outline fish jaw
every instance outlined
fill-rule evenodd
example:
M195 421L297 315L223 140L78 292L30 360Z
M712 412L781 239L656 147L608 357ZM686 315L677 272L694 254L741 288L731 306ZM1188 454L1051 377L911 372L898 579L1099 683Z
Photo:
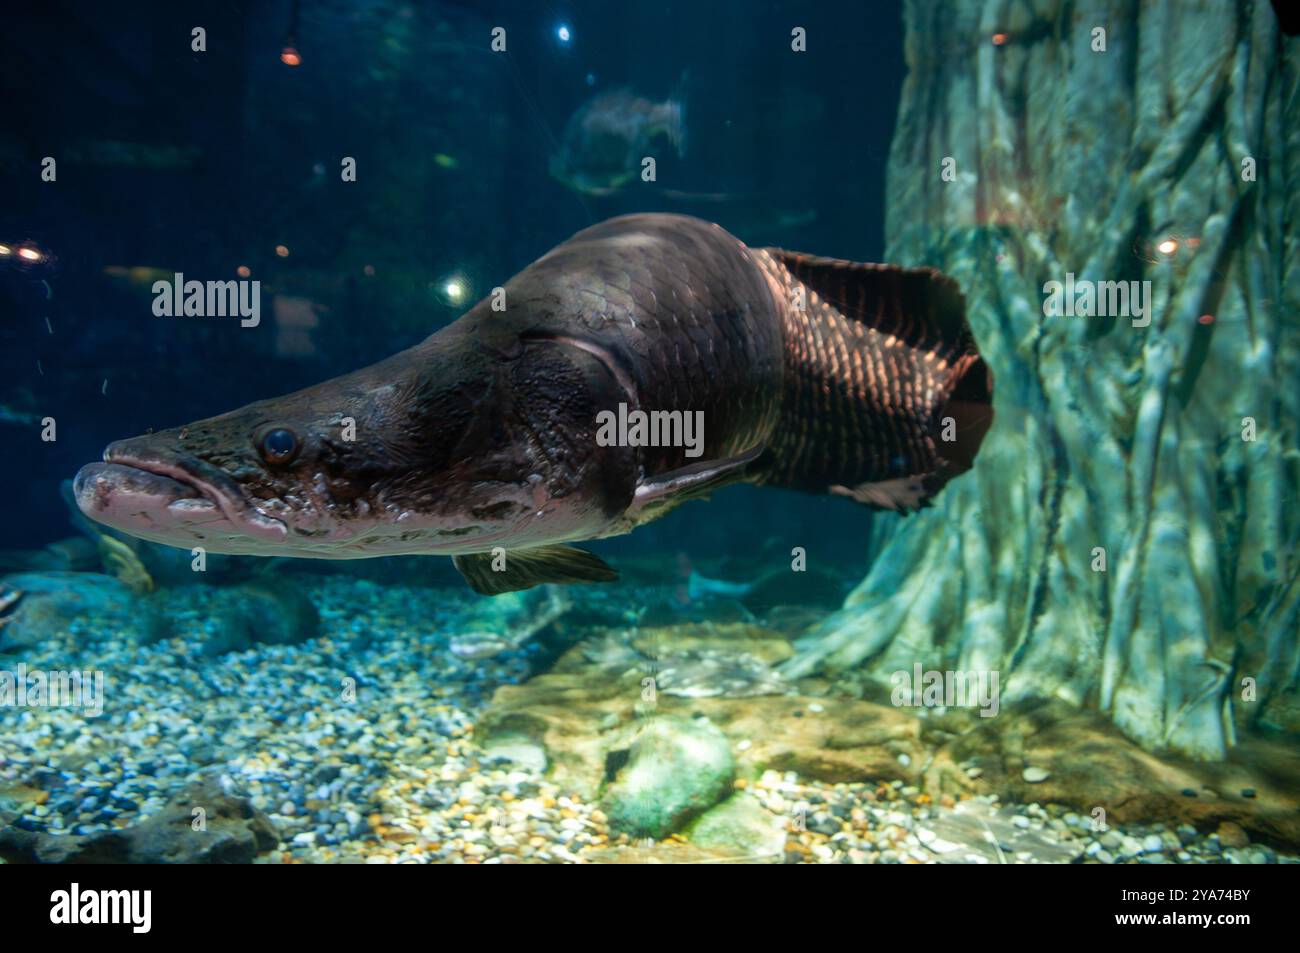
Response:
M497 541L511 538L510 529L460 537L446 532L450 524L443 520L426 518L408 511L396 520L355 520L313 530L309 537L292 532L287 522L224 491L219 484L192 476L176 464L150 460L148 467L122 463L115 457L112 462L86 464L73 481L74 498L82 512L93 521L142 539L183 549L203 548L207 552L231 555L274 556L333 559L349 559L412 554L445 555L482 551Z
M94 521L145 540L185 549L202 548L208 552L223 554L338 559L417 554L449 555L482 550L515 534L515 526L474 526L464 529L465 520L438 513L427 514L406 510L381 517L348 519L318 518L304 525L299 515L286 510L282 520L265 507L249 501L237 484L217 468L187 455L145 449L152 437L110 443L104 454L104 462L85 465L73 480L73 495L81 511Z
M79 508L88 518L110 527L155 542L185 548L200 546L220 552L227 551L254 554L279 552L289 533L284 522L249 506L220 483L197 470L177 462L132 460L114 456L112 445L105 453L105 462L88 464L80 469L73 482L73 493Z

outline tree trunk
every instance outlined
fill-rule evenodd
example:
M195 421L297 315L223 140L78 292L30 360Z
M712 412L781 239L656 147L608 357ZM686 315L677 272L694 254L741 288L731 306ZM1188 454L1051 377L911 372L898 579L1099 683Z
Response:
M888 260L940 267L963 285L975 336L994 371L996 420L973 470L947 486L934 508L909 518L881 516L873 529L873 568L839 612L805 636L788 670L793 676L860 666L882 678L920 662L929 669L999 670L1003 703L1048 695L1102 710L1141 745L1221 758L1244 722L1300 726L1297 695L1300 576L1297 428L1300 400L1296 222L1300 220L1300 104L1297 100L1298 40L1282 38L1269 3L1222 0L908 0L905 13L908 70L889 162ZM1045 316L1046 282L1064 282L1150 281L1149 326L1131 317ZM1094 50L1094 28L1104 28L1105 51ZM955 176L943 177L945 156L955 160Z

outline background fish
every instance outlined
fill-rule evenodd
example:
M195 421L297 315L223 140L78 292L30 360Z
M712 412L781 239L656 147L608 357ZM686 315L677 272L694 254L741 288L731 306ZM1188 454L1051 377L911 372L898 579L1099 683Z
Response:
M578 192L600 196L612 194L640 175L642 159L651 154L655 140L666 140L680 158L685 155L686 145L685 109L682 82L674 95L662 102L654 102L627 89L619 89L597 95L582 106L566 123L558 153L552 156L550 171L555 178Z

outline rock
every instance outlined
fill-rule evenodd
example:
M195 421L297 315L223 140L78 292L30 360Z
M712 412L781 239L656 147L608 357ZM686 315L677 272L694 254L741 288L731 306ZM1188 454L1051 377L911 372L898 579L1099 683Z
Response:
M1240 825L1255 840L1290 844L1300 842L1300 747L1284 739L1242 733L1234 757L1224 761L1206 761L1145 751L1095 712L1082 711L1058 700L1003 705L997 718L980 719L977 714L953 710L927 727L959 735L943 756L955 764L980 763L984 776L965 785L946 779L941 793L994 793L1068 807L1088 816L1101 806L1110 824L1157 824L1173 828L1185 823L1201 831L1213 831L1222 820ZM1027 793L1021 772L1025 765L1040 767L1050 774ZM1247 787L1258 793L1252 800L1237 795ZM1009 775L1003 765L1016 765Z
M807 828L813 832L829 836L840 833L842 825L830 815L818 812L811 820L807 822Z
M110 576L97 573L52 571L14 574L3 578L4 591L9 593L10 606L0 626L0 651L11 651L21 647L44 644L66 636L71 623L80 618L95 618L95 634L109 635L134 618L138 605L137 597L125 584ZM19 595L10 602L14 593Z
M602 807L614 829L638 836L662 838L680 829L688 821L719 802L731 789L736 766L726 737L719 729L705 720L662 716L649 719L635 729L626 749L610 751L606 762L612 765L623 762L602 797Z
M1072 863L1083 855L1085 844L1079 839L1060 842L1051 839L1046 833L1028 829L1017 824L1017 820L1026 821L1022 816L977 800L960 802L952 809L940 807L928 824L933 836L925 846L940 863L962 863L973 862L1005 863L1010 853L1036 863Z
M796 711L808 712L825 700L802 695L684 698L658 693L653 710L668 716L704 715L732 741L739 772L755 775L768 768L810 779L829 782L890 781L918 782L921 766L929 760L920 739L921 723L909 712L891 705L838 697L815 716L795 717ZM570 649L549 672L517 685L502 685L476 724L475 735L485 747L506 736L528 739L543 749L555 782L588 798L598 795L606 774L606 758L619 725L635 724L648 672L610 646L596 647L586 644ZM898 760L905 753L907 766Z
M544 585L533 589L506 593L492 598L473 602L456 624L457 632L450 640L449 647L453 654L470 659L487 657L518 649L539 633L555 623L573 608L573 601L563 587Z
M274 848L279 842L278 832L266 815L254 808L248 800L225 793L215 779L210 778L189 788L158 812L130 827L82 835L52 835L11 829L0 831L0 857L11 863L69 863L86 864L153 863L249 863L259 854ZM196 808L204 810L204 830L194 830Z
M755 797L746 793L737 793L699 817L686 831L689 841L698 847L722 852L740 861L779 863L784 853L786 833L780 820L762 807Z
M711 621L706 623L692 623L661 627L640 626L631 640L631 646L643 655L657 659L703 652L710 652L749 655L768 665L775 665L788 659L793 653L789 641L776 632L763 626L745 623Z
M1222 821L1215 832L1224 847L1240 849L1249 845L1249 838L1245 830L1239 825L1230 821Z
M294 585L279 580L274 583L270 581L254 581L222 591L215 630L204 645L203 652L210 657L246 650L256 643L283 645L298 644L316 636L319 626L319 616L312 601Z
M748 653L701 650L672 656L660 661L656 678L661 693L687 698L720 697L743 697L766 694L785 694L789 688L778 672Z
M545 750L541 745L522 735L502 735L494 738L484 746L484 752L488 757L505 759L525 769L539 774L545 772L548 762Z
M1050 777L1050 773L1041 767L1031 766L1024 769L1022 777L1025 782L1032 784L1042 783Z

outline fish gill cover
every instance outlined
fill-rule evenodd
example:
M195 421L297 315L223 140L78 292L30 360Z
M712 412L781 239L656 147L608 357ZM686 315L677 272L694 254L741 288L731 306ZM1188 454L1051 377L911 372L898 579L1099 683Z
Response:
M0 431L10 452L0 536L0 860L15 862L1293 863L1300 848L1300 596L1296 235L1297 43L1268 4L908 2L656 5L292 1L260 4L35 7L9 14L0 42L11 87L0 142Z

